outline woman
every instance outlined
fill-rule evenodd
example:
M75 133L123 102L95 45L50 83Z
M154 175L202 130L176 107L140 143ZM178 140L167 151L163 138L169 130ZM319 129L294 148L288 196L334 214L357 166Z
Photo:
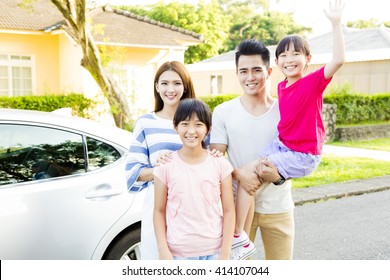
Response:
M158 260L159 257L153 224L154 192L153 171L159 157L169 151L176 151L182 147L182 143L173 126L173 117L179 104L180 100L188 98L195 98L194 88L189 74L185 67L182 63L175 61L163 63L158 69L154 79L154 87L155 107L154 112L146 114L137 119L133 132L133 139L131 145L126 167L128 184L128 190L137 192L146 189L141 229L141 260Z

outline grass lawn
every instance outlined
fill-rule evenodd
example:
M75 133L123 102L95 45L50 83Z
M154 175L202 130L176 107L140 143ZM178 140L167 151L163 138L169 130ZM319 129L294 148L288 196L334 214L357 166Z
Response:
M320 164L316 170L309 176L293 180L293 188L300 188L320 185L359 179L363 179L386 175L390 175L390 162L380 161L371 159L350 157L346 158L330 155L324 155ZM380 138L380 139L345 142L332 142L326 144L341 146L345 146L359 148L363 148L387 151L390 151L390 138Z
M334 156L324 155L320 164L316 170L309 176L293 180L292 184L293 188L300 188L347 181L352 180L369 178L387 175L390 175L390 162L374 160L372 159L350 157L346 158Z
M390 152L390 138L377 138L379 139L367 140L352 141L344 142L334 142L326 143L330 145L343 146L358 148L362 148L369 149L386 151Z

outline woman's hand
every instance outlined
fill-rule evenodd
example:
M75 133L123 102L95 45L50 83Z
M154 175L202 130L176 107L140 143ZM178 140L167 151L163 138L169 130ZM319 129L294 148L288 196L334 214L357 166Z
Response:
M214 149L213 148L210 152L210 154L214 157L219 157L224 156L224 153L218 150Z
M165 152L161 154L160 155L157 159L156 163L156 167L157 166L167 163L171 161L173 157L172 156L172 151L168 151L166 152Z

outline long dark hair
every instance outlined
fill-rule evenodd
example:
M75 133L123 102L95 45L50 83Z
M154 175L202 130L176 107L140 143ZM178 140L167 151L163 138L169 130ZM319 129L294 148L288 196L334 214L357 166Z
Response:
M193 84L188 71L182 63L177 61L168 61L161 65L157 71L155 75L154 82L154 89L155 107L154 111L157 112L162 110L164 106L164 103L156 89L156 84L157 86L160 76L166 71L173 71L177 73L180 77L183 83L184 89L183 95L181 98L181 100L188 98L195 98L195 92Z

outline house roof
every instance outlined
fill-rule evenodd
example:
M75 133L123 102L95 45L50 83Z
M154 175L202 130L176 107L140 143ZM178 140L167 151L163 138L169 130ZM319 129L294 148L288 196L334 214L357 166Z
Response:
M202 35L143 17L124 11L112 9L108 6L103 6L90 11L90 16L92 19L93 25L102 27L103 32L93 34L96 43L104 44L130 46L154 47L159 46L180 47L194 45L201 43L203 39ZM18 6L19 0L1 0L0 5L0 30L19 31L44 31L48 32L55 30L62 29L69 33L71 32L62 15L50 0L37 0L33 5L32 9Z
M2 0L0 3L0 29L4 29L30 31L43 31L47 28L51 26L55 25L64 20L62 16L55 6L48 0L39 0L33 3L33 9L26 7L22 7L18 4L22 1L18 0Z
M390 29L383 27L364 29L356 29L343 27L343 31L346 49L346 61L349 62L390 59ZM326 63L331 57L333 50L333 34L332 32L308 39L311 50L312 56L311 64L319 63L318 64ZM216 68L225 67L229 64L230 68L235 67L235 50L210 58L194 64L193 65L199 64L199 69L201 68L200 64L208 63L207 68L212 67L211 63L215 65ZM268 46L271 53L271 64L274 64L275 52L276 46Z
M108 6L100 9L100 12L95 14L92 18L95 25L98 24L102 26L105 31L100 34L95 34L94 37L97 42L113 42L128 45L162 45L166 46L187 45L185 46L200 44L203 39L202 35L180 28L144 17L136 15L132 13L115 9L112 9Z
M384 27L364 29L359 29L349 28L343 27L343 31L344 37L345 42L346 52L369 50L381 49L385 48L390 49L390 29ZM333 49L333 36L332 32L308 39L308 41L311 47L312 53L331 53Z

